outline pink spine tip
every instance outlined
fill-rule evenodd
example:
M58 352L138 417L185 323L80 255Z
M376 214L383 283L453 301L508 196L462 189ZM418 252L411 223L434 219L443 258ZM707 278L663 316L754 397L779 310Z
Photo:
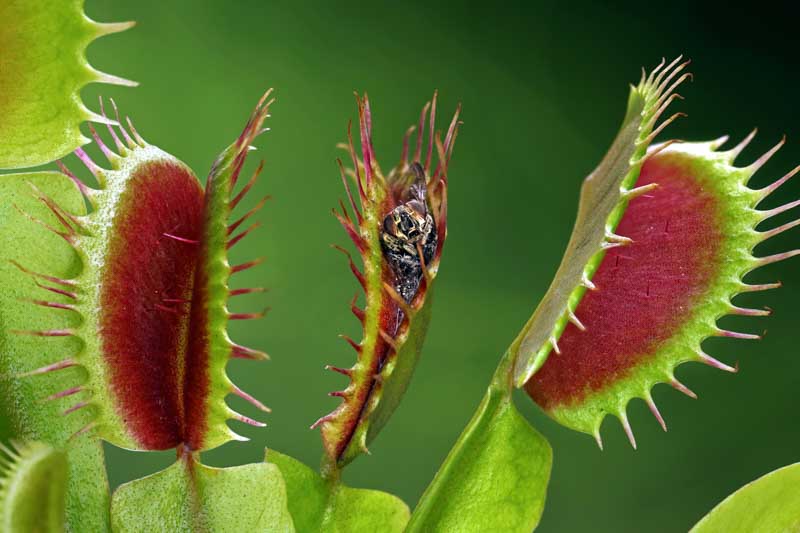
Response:
M363 289L366 290L366 280L364 276L360 271L355 264L349 251L348 251L340 246L333 244L335 245L331 245L333 248L343 253L347 257L351 271L356 277Z
M16 377L22 378L45 374L51 372L75 366L78 364L72 359L66 359L56 363L38 368L34 370L20 374Z
M701 352L699 355L700 361L714 368L724 371L732 373L737 373L738 369L725 364L718 360L706 354Z
M242 415L238 413L234 413L232 417L234 419L249 425L256 427L266 427L265 423L258 421L246 416Z
M743 307L733 306L730 311L733 314L741 316L768 316L772 314L772 310L768 308L761 309L741 308Z
M761 156L755 161L746 168L753 173L757 172L763 165L767 163L776 152L784 145L786 141L786 137L784 135L781 140L769 150Z
M335 372L349 377L352 375L352 371L350 369L342 368L330 365L326 365L324 368L327 370Z
M74 433L70 436L68 440L72 441L87 433L96 427L96 422L91 422Z
M267 413L271 413L271 409L251 395L234 385L232 391L235 395L241 398L250 403L258 409L262 411Z
M261 226L261 222L256 222L249 227L245 230L236 236L231 238L226 245L227 249L231 249L234 246L249 234L253 231Z
M14 260L10 260L9 262L21 271L33 277L41 279L64 286L69 287L75 287L78 283L74 280L70 280L42 274L28 269L22 266L21 264Z
M75 333L71 330L67 329L53 329L51 330L42 330L38 331L24 330L11 330L12 333L24 335L43 337L60 337L71 336Z
M103 171L91 158L82 148L79 148L74 151L74 153L94 176L99 179Z
M118 159L118 155L111 150L107 146L100 137L95 128L90 124L89 127L92 136L96 144L100 149L106 158L110 163Z
M258 319L263 318L266 314L268 310L256 313L231 313L228 315L230 320L247 320Z
M637 445L635 437L627 416L624 411L618 415L626 435L633 449L635 450L637 449Z
M672 387L693 399L697 399L697 395L691 390L675 378L671 379L670 384Z
M759 129L754 128L741 142L727 152L731 160L735 160L741 153L750 143L756 135Z
M737 332L726 330L718 330L718 336L738 339L751 340L761 340L762 336L760 335L752 334Z
M583 331L587 331L585 326L579 319L576 314L572 311L568 311L568 318L571 323L576 326L579 330Z
M363 323L365 319L365 311L362 309L356 306L355 301L356 301L356 297L354 297L353 301L351 304L351 311L358 320Z
M761 211L760 214L763 220L765 220L775 216L792 209L800 205L800 200L796 200L772 209Z
M245 186L241 190L230 202L229 209L232 210L240 203L249 192L255 184L259 176L263 169L264 165L264 161L262 160ZM235 184L235 177L232 183ZM238 173L235 175L238 176Z
M800 171L800 165L793 169L788 173L774 182L767 186L757 191L763 199L771 194L794 176Z
M82 386L77 386L75 387L69 388L46 397L43 401L47 402L66 397L76 394L84 390Z
M557 340L555 336L556 335L552 335L549 340L550 343L554 352L558 355L560 355L561 351L557 343Z
M773 283L759 284L750 285L744 284L741 290L744 292L755 292L767 290L777 289L782 286L782 282L778 281Z
M85 407L89 405L89 401L83 401L77 403L71 407L63 411L62 414L64 416L68 415Z
M78 297L77 293L45 285L35 280L35 285L40 288L51 292L57 294L64 296L73 300L73 301L77 301Z
M237 358L255 360L269 360L269 356L265 353L261 351L255 350L235 343L231 345L232 351L232 357Z
M353 340L352 338L346 335L340 333L339 337L346 341L356 352L360 353L361 351L361 345Z
M125 141L130 149L135 149L135 143L126 130L120 117L119 111L117 106L113 98L110 98L110 101L114 110L116 121Z
M244 294L262 293L267 292L267 289L262 287L255 287L253 288L244 288L231 290L229 294L231 296L246 295Z
M653 415L657 420L659 424L666 433L667 430L667 426L664 419L661 414L657 406L652 398L648 396L646 399L646 402L650 410Z
M63 310L75 311L76 309L73 305L56 302L41 300L31 299L33 300L27 300L28 302L38 306L56 309Z
M321 425L328 422L333 419L333 418L332 414L328 414L316 420L309 428L309 429L313 430L320 426Z
M231 267L231 273L236 273L244 271L259 265L266 260L263 258L259 258L242 264L236 265Z
M228 225L228 235L232 234L238 227L255 214L261 209L271 197L268 195L264 197L263 196L262 200L236 221Z
M778 262L800 255L800 249L797 249L789 251L772 255L759 258L758 261L759 266L762 266Z

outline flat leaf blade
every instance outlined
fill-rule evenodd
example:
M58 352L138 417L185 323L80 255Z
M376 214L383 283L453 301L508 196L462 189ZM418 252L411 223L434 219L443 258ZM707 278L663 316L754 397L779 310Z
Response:
M692 528L691 533L721 533L735 531L745 531L771 533L800 531L800 462L771 472L743 487L726 498Z
M403 531L408 521L410 512L406 504L396 496L380 491L348 487L337 482L326 481L310 468L289 456L268 449L266 456L267 461L278 466L285 480L289 509L293 517L296 530L300 533L308 532L347 533L367 533L375 531L390 533Z
M518 413L509 396L490 389L478 410L421 499L411 518L407 532L443 531L476 532L489 531L530 532L538 525L544 506L552 462L552 451L548 442Z
M261 463L222 469L207 467L189 458L177 462L165 470L121 486L113 495L111 511L113 531L121 533L164 531L207 532L293 532L294 528L286 505L285 486L277 466Z

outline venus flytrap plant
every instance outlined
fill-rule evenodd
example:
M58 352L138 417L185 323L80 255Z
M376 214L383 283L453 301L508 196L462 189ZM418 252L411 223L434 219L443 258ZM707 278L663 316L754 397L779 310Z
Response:
M59 225L46 227L68 241L82 261L82 272L72 279L51 279L54 285L69 288L71 303L49 307L78 314L82 319L78 327L18 330L11 333L45 337L76 337L84 347L69 360L54 361L59 367L35 369L36 374L54 372L69 364L81 366L88 374L87 383L62 391L62 398L86 391L92 395L71 408L94 407L97 417L76 432L76 436L91 430L114 445L137 450L157 450L183 447L190 452L212 448L239 437L224 425L228 418L250 421L224 407L223 396L235 392L262 409L266 408L233 385L224 374L224 362L232 356L263 357L261 353L236 345L220 334L229 319L249 317L228 314L221 296L228 296L227 280L237 268L228 266L225 256L230 240L227 230L229 198L250 142L256 136L268 108L260 106L244 133L223 155L211 175L205 195L195 175L184 164L120 126L121 137L108 126L118 152L113 152L94 131L96 142L111 164L111 170L100 167L80 148L76 153L101 185L97 191L88 188L63 166L64 175L81 189L93 209L89 214L77 217L59 205L57 200L33 188L33 194L51 211ZM13 264L33 279L46 275L27 268L21 259Z
M363 325L361 342L345 339L357 352L357 362L349 369L326 367L349 378L348 387L330 395L342 398L342 403L331 413L319 419L313 426L321 429L324 451L321 475L286 456L268 450L266 459L280 467L286 481L290 508L298 531L403 531L410 513L403 502L390 494L347 487L340 482L340 470L361 453L368 453L367 446L384 426L399 403L408 385L419 357L430 319L433 283L436 277L447 232L447 168L458 132L460 107L455 112L443 139L436 128L437 93L424 107L419 119L415 147L409 145L413 127L404 136L400 162L385 175L382 171L372 146L372 115L368 97L357 97L361 154L357 155L350 127L346 146L352 167L347 170L339 160L340 173L353 215L341 201L341 212L333 211L361 256L363 271L359 269L348 252L341 248L364 293L365 308L356 307L357 294L351 305L352 312ZM434 149L439 157L434 166Z
M543 366L551 349L558 349L558 338L568 322L583 325L574 312L586 289L596 288L591 279L608 248L626 243L628 239L614 232L630 200L651 190L653 186L635 187L649 145L657 134L679 115L673 115L657 126L657 120L678 96L672 91L690 75L681 72L687 65L676 60L664 70L662 64L648 76L644 74L638 86L631 88L627 109L620 131L603 160L584 182L577 220L561 265L548 291L531 318L503 356L481 404L420 501L409 525L409 531L490 529L499 525L506 531L531 531L538 523L543 509L552 460L552 452L548 442L526 422L512 402L513 387L523 384ZM491 496L474 497L488 486L492 487Z
M796 169L762 190L747 188L747 182L781 145L783 141L750 165L736 168L732 163L753 135L728 152L718 151L727 138L705 143L666 142L649 148L651 141L680 114L673 115L657 126L658 119L677 95L672 91L689 76L679 58L669 65L661 64L632 89L621 130L601 164L583 183L577 221L561 265L544 299L502 359L484 400L413 512L408 531L454 530L476 531L500 528L505 531L529 531L536 526L543 506L551 459L549 446L517 413L511 398L512 386L523 387L548 415L568 427L594 435L602 449L599 427L606 413L619 417L634 449L637 445L624 408L633 397L645 400L664 429L666 425L649 392L656 383L666 382L690 396L695 395L674 378L674 368L685 361L698 361L726 371L736 371L703 352L701 342L712 335L753 340L759 336L722 330L715 323L723 315L764 316L767 310L738 308L731 300L739 293L776 288L778 284L747 284L741 279L753 269L800 254L800 249L761 258L752 256L754 246L799 224L796 220L766 231L756 231L756 225L796 206L798 201L762 212L755 207L800 169Z
M362 157L357 157L350 133L347 149L351 157L353 184L352 188L340 160L341 175L354 215L351 219L344 204L335 214L361 255L364 268L360 273L347 252L349 263L365 294L365 309L357 309L354 298L351 308L363 327L363 339L358 343L344 337L357 352L357 363L350 369L328 368L350 378L346 389L331 394L343 400L338 408L315 423L321 429L325 451L331 465L342 466L367 450L367 445L383 426L398 404L409 382L420 353L429 322L432 285L437 273L447 230L447 167L458 130L458 110L454 115L447 133L437 166L432 168L437 97L435 93L433 100L425 106L420 117L416 146L413 154L409 153L410 128L404 139L400 162L386 176L382 173L373 149L371 111L368 98L358 99ZM429 108L430 114L427 149L423 158L423 137ZM352 189L356 190L361 208L355 202Z
M260 260L231 266L227 251L258 226L249 222L264 200L238 219L231 214L253 187L261 168L242 186L238 181L246 158L268 115L270 91L263 96L239 137L215 160L204 189L187 165L144 140L127 120L87 112L76 93L88 81L126 82L91 70L83 59L83 49L94 38L130 25L99 25L84 18L79 0L45 10L37 3L0 3L0 13L21 23L0 31L0 44L8 47L0 72L0 165L17 168L49 161L72 150L94 176L98 187L89 187L59 162L61 171L0 174L0 394L19 444L0 448L0 523L5 530L78 531L532 531L543 510L552 461L551 445L517 412L511 394L521 387L556 421L600 439L599 429L605 414L617 415L635 448L625 408L632 398L644 399L666 430L650 389L663 381L692 396L673 376L676 365L695 360L728 371L736 370L704 353L700 343L710 336L757 338L720 329L715 322L726 313L760 317L766 310L740 308L731 301L739 293L774 288L777 284L750 285L741 280L752 269L800 254L800 249L757 259L754 246L798 225L798 220L760 232L755 226L798 205L798 201L761 212L756 206L800 168L758 191L746 184L782 143L747 167L733 165L752 135L730 151L719 150L725 141L651 143L680 113L661 119L689 75L680 59L659 66L632 88L622 128L599 166L584 180L576 224L561 265L545 297L502 358L483 400L414 511L389 493L348 487L340 480L343 468L366 450L401 401L418 360L430 320L433 287L447 234L448 166L460 124L458 108L444 135L436 131L437 94L421 113L413 147L406 132L399 163L384 175L372 146L372 113L368 97L357 97L359 143L348 130L349 169L338 163L350 207L335 213L361 256L362 269L346 254L364 293L364 308L350 304L363 329L360 342L345 338L358 352L353 367L329 369L348 377L339 407L313 424L321 430L324 454L320 474L288 456L269 450L263 463L220 469L202 465L200 453L241 437L227 425L231 419L261 427L260 422L233 411L224 400L233 393L263 412L270 409L231 382L225 370L229 358L266 359L265 353L233 343L226 334L229 320L261 318L262 313L230 313L228 298L264 289L230 287L231 278ZM735 493L695 527L697 532L718 531L741 521L744 507L778 527L796 526L795 470L788 466ZM177 461L167 469L121 486L110 499L100 440L137 451L176 449ZM86 143L77 126L85 119L108 124L109 147L91 126L89 130L109 165L99 165L79 146ZM61 48L76 52L64 62L50 61L55 24ZM61 83L40 103L52 113L27 98L54 79ZM20 84L9 91L7 64L20 73ZM31 76L21 66L43 61Z
M4 331L5 376L10 378L10 401L20 413L19 434L26 435L30 419L53 417L48 423L72 434L56 444L69 448L102 439L122 447L137 450L179 449L179 463L166 471L120 487L111 508L114 530L129 531L172 523L194 531L213 526L223 515L229 519L231 501L204 497L225 489L239 478L248 476L264 495L253 511L236 513L235 527L260 527L258 520L283 520L289 529L291 523L283 498L283 482L275 466L260 464L229 470L209 469L199 463L198 452L241 438L225 424L232 419L259 426L263 424L230 410L223 399L232 392L265 412L269 409L228 380L224 367L230 358L264 359L264 353L235 344L226 335L228 320L259 318L260 314L228 313L227 298L259 289L228 289L231 276L260 262L229 266L226 253L254 228L240 229L264 202L237 220L229 220L231 212L253 186L259 171L237 192L235 188L247 153L260 132L270 104L265 94L239 138L217 159L204 190L190 169L170 155L145 142L132 126L108 127L115 149L110 149L92 129L95 142L110 164L110 170L98 165L80 148L75 153L96 178L100 188L91 190L62 165L62 173L37 173L2 176L3 184L38 209L31 213L16 202L3 207L16 212L17 222L35 230L38 237L66 241L69 268L50 272L35 256L23 257L18 247L7 246L5 253L14 255L7 266L21 285L9 316L11 328ZM161 506L150 509L146 504L155 486L185 487L162 495ZM48 361L32 368L27 352L46 349ZM41 320L32 320L19 306L32 306L43 311ZM42 401L60 404L61 413L43 412ZM84 512L72 524L77 529L87 528ZM91 465L104 474L101 456ZM87 214L80 211L84 200L92 207ZM205 511L199 515L191 510L202 504ZM63 193L54 185L67 183ZM107 517L107 486L104 507Z
M651 397L652 386L664 382L695 399L695 394L674 377L674 368L685 362L699 362L724 371L736 373L736 369L706 354L700 344L710 336L758 340L759 335L722 330L715 323L724 315L767 316L769 310L740 308L731 301L739 294L775 288L777 284L747 284L742 278L752 270L799 254L797 250L765 257L755 257L752 252L758 244L798 225L796 220L766 231L757 231L754 227L794 206L795 202L762 212L755 207L795 173L800 167L763 189L750 189L746 183L782 145L783 141L750 165L736 168L733 161L753 137L752 133L739 145L727 151L718 150L727 138L705 143L683 143L656 147L647 159L637 182L638 186L658 185L649 193L631 202L619 226L619 232L632 240L628 245L608 251L592 281L598 289L585 295L578 308L585 332L570 324L560 339L562 354L552 356L525 386L528 393L549 415L566 426L594 435L602 448L599 428L606 413L618 417L634 449L637 443L625 413L627 402L636 397L645 401L664 430L667 426ZM616 326L614 336L606 333ZM626 310L621 317L617 309Z

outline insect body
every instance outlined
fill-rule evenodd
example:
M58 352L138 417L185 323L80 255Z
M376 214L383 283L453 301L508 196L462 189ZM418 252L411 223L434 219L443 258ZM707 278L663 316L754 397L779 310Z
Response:
M435 223L429 211L426 199L426 175L420 164L415 162L411 167L416 179L410 188L410 199L396 207L384 217L381 230L381 241L383 253L391 265L395 278L395 289L409 304L418 291L423 274L423 264L428 265L433 258L437 245L437 233ZM419 255L422 251L422 261Z

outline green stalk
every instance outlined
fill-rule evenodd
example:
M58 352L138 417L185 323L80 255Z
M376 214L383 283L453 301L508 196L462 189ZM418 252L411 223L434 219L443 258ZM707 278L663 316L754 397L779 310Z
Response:
M549 444L518 412L512 401L513 381L513 369L519 341L515 341L502 357L481 403L422 497L409 522L407 532L442 530L475 531L495 530L529 532L536 527L543 511L547 485L552 463L552 451ZM492 487L491 493L485 491L486 487Z

